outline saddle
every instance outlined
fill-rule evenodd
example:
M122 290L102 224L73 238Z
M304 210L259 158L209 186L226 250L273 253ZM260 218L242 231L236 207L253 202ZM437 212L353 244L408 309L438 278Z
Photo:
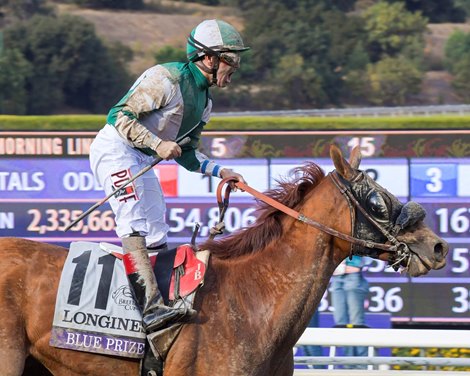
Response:
M203 282L210 252L201 250L195 251L193 246L189 244L184 244L173 249L161 252L150 253L150 258L157 280L158 285L166 305L175 306L177 299L183 299L192 306L192 295ZM104 251L113 255L122 261L123 258L122 248L110 243L101 242L99 247Z
M202 251L194 252L192 245L185 244L177 248L174 261L169 288L169 300L174 301L178 299L185 298L195 291L203 281L204 276L209 255L209 251Z

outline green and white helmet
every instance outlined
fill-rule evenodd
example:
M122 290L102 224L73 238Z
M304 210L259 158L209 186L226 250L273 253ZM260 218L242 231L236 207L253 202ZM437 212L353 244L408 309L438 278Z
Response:
M205 20L193 29L188 37L187 44L187 56L189 60L194 62L204 55L211 55L220 56L221 53L226 52L236 52L236 53L248 50L250 48L244 46L242 38L238 31L231 25L225 21L213 19L214 20Z

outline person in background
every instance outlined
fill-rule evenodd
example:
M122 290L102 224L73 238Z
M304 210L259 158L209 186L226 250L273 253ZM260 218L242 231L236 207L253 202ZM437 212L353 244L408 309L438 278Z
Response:
M331 279L329 290L333 307L334 307L333 315L336 326L355 327L365 327L365 303L369 289L369 285L362 272L364 265L364 258L354 255L351 259L347 258L336 268ZM345 356L368 356L368 348L364 346L351 346L345 348ZM366 368L366 366L348 366L347 368Z
M145 71L116 105L112 107L107 116L107 123L98 134L91 146L90 155L90 166L97 180L108 194L151 163L157 157L167 160L174 160L188 170L205 175L245 182L241 175L216 163L197 150L202 131L210 116L212 105L209 87L223 88L229 85L233 75L240 66L240 53L247 50L239 33L233 26L222 20L205 20L192 30L187 40L187 52L188 62L173 62L154 66ZM121 190L108 201L115 215L116 231L121 240L124 253L124 263L135 300L143 315L143 327L149 335L167 325L194 316L193 309L169 307L165 305L156 280L147 250L163 250L167 248L167 234L169 227L165 221L166 206L161 186L153 171L149 171ZM191 142L187 145L180 147L177 141L189 136Z

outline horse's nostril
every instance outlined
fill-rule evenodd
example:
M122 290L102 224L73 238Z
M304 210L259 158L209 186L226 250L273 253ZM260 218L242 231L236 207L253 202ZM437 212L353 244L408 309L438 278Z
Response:
M448 252L448 247L447 243L438 242L434 247L434 253L437 261L442 261L440 260L444 259Z

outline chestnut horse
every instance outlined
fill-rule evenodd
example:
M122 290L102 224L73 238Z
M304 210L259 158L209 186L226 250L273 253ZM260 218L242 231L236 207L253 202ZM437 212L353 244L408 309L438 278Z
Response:
M164 375L172 376L240 375L249 376L284 376L293 374L293 347L303 332L320 301L335 268L351 253L389 259L396 269L400 265L413 277L444 266L449 246L423 223L424 211L418 204L410 203L404 205L359 169L360 153L355 148L348 163L337 147L332 146L330 153L336 170L326 176L316 164L310 164L297 168L292 181L280 181L278 188L267 192L267 196L301 214L295 218L267 204L261 204L258 219L253 225L226 237L208 241L199 247L212 251L205 283L198 293L195 304L198 315L190 322L185 324L166 358ZM55 376L91 375L96 376L139 375L139 364L133 360L50 347L49 343L58 283L67 250L57 246L14 238L2 238L0 242L0 366L2 376L22 376L26 358L31 355Z

